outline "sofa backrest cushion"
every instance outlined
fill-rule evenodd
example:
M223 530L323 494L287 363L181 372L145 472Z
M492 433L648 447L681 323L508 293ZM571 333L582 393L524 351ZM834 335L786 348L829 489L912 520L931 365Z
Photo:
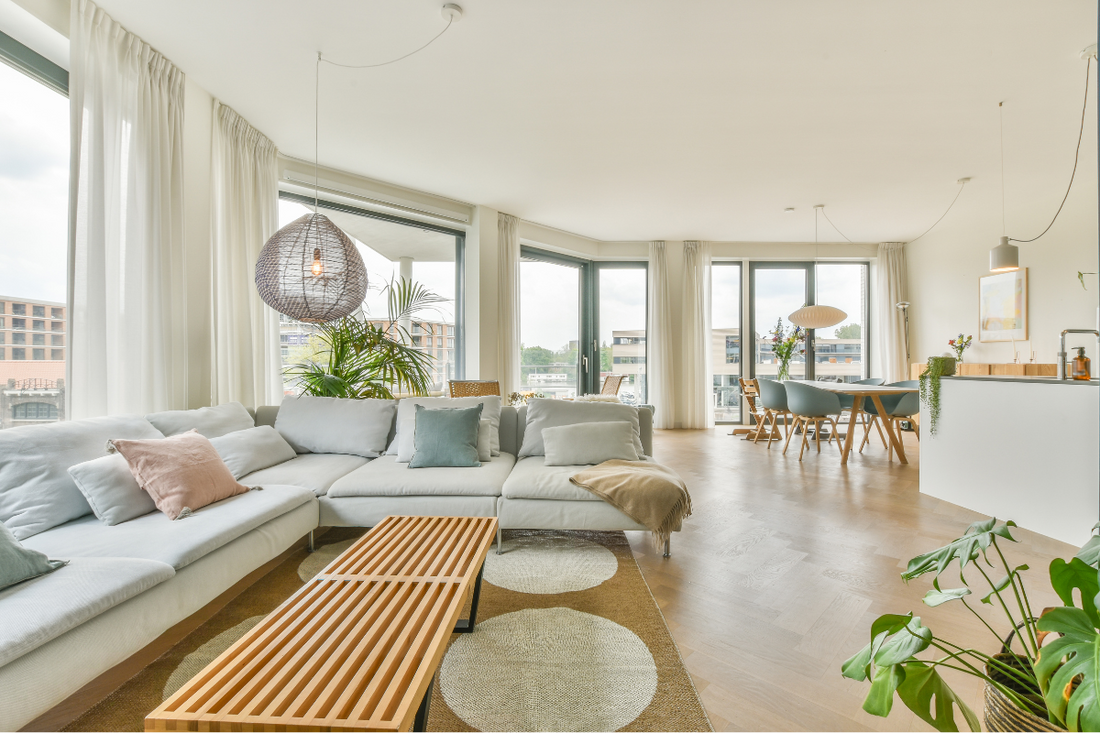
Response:
M231 402L219 406L185 410L165 411L146 415L146 419L165 436L170 436L184 433L190 430L195 430L208 439L219 437L232 432L248 429L254 426L254 419L247 409L240 402Z
M70 467L69 473L88 502L97 518L109 527L156 511L156 506L152 497L140 487L123 455L115 454L104 456Z
M544 428L542 434L545 450L544 465L549 466L598 464L611 460L624 460L631 461L644 460L644 455L635 448L633 425L625 420L604 422L589 422Z
M395 400L369 399L351 399L305 396L284 398L275 421L275 428L297 453L326 453L356 455L373 459L385 452L396 409Z
M636 455L640 457L645 454L640 435L640 421L638 408L622 404L595 402L584 402L548 399L531 399L528 404L523 442L518 457L545 455L545 447L542 434L542 429L587 422L602 422L625 421L631 424Z
M640 434L643 450L647 456L653 456L653 407L648 405L640 405L638 410ZM516 444L516 452L522 446L525 435L527 408L525 404L518 407L505 408L515 411L515 429L510 433L515 436ZM504 422L502 417L502 442L504 439Z
M260 426L235 432L210 440L235 479L239 479L251 473L294 459L298 455L285 439L271 426Z
M499 431L500 451L515 456L522 442L522 436L518 433L519 427L518 412L516 407L505 405L501 409L501 413Z
M92 512L91 508L69 474L67 468L107 454L106 443L112 439L145 439L164 438L163 434L140 415L125 415L20 427L0 431L0 520L21 540Z

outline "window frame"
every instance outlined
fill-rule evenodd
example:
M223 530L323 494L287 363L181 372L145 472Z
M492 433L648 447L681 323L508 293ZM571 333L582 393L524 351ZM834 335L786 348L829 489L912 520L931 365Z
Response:
M456 339L455 354L455 379L460 380L465 379L466 367L466 311L465 264L466 231L383 213L347 204L291 192L279 189L279 198L312 207L315 202L318 208L331 210L450 235L455 237L455 335Z
M737 328L741 339L740 352L739 378L748 378L745 372L745 357L746 311L744 306L745 296L745 279L751 263L740 259L712 259L711 266L711 288L713 292L713 272L716 267L738 267L739 298L738 319ZM744 397L738 389L738 420L715 420L715 425L734 425L743 424L746 416ZM712 338L714 327L712 322L708 338ZM712 396L714 389L712 374L712 384L708 386Z

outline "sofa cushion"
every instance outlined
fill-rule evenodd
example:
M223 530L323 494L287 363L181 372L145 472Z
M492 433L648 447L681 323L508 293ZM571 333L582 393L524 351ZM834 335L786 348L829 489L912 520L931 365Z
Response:
M523 457L546 454L542 433L542 429L588 422L601 422L626 421L632 425L635 453L639 458L645 454L640 435L640 422L637 408L628 405L591 402L582 402L546 399L531 399L526 408L526 424L524 430L523 440L518 457Z
M634 461L640 458L633 444L633 428L628 421L612 422L590 422L544 428L542 434L545 451L545 465L550 466L589 464L598 464L605 461L618 459Z
M165 411L146 415L146 419L165 436L171 436L195 430L208 439L219 437L234 432L254 427L255 423L253 418L240 402L231 402L222 405L188 410Z
M377 399L349 399L306 396L284 398L277 415L275 427L297 453L349 454L372 458L382 454L386 448L396 409L396 401Z
M298 455L285 439L271 426L260 426L234 432L209 440L235 479L294 459Z
M90 513L91 508L68 473L68 467L105 455L107 441L113 439L148 439L165 437L142 416L126 415L21 427L0 431L0 520L21 540Z
M503 485L515 461L512 455L503 453L479 467L451 468L447 467L419 468L409 468L409 464L397 462L397 456L385 456L378 458L335 482L329 489L327 496L331 499L352 496L499 496Z
M156 510L155 500L140 487L126 460L121 454L115 453L70 467L69 473L88 502L95 516L106 525L112 526L142 516Z
M509 499L530 499L602 501L599 497L588 491L570 483L570 477L588 468L588 465L561 466L546 466L544 456L532 456L518 460L502 489L502 495ZM647 457L643 460L653 460Z
M269 521L303 504L317 501L311 491L300 487L265 485L263 490L254 490L206 506L183 519L173 521L159 511L115 526L106 526L91 516L81 518L32 537L23 544L57 558L88 557L121 557L150 559L166 563L178 570Z
M117 605L172 577L175 573L171 566L154 560L112 557L108 558L75 558L57 572L42 576L0 592L0 668Z
M25 547L20 543L6 526L0 523L0 590L22 583L30 579L51 573L65 565L64 561L52 560L42 553Z
M409 462L409 468L454 467L480 467L478 448L479 428L483 406L479 404L468 408L427 408L421 405L416 405L415 451Z
M473 407L480 404L483 408L481 417L490 421L493 427L490 435L491 441L491 452L494 457L500 453L500 432L502 405L500 396L490 396L458 398L436 397L416 397L404 398L399 401L397 409L396 434L387 451L387 455L397 455L400 462L409 462L415 450L415 424L416 406L422 406L430 409L445 408L464 408Z
M271 484L297 486L309 489L317 496L324 496L334 482L368 463L368 459L359 456L336 454L302 454L291 460L269 468L252 473L241 478L240 482L247 486L265 486Z

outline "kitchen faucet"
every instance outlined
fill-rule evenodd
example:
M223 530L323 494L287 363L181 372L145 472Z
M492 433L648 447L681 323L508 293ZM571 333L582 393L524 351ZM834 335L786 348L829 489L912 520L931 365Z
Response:
M1060 350L1058 356L1058 373L1057 377L1060 381L1068 379L1067 368L1066 335L1072 333L1081 333L1094 334L1100 342L1100 331L1085 329L1066 329L1061 332L1060 343Z

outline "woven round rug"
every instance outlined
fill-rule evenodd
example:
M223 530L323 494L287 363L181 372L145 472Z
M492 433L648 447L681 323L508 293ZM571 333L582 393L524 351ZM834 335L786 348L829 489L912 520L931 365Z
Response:
M621 532L505 531L505 548L514 548L512 569L496 580L530 589L531 593L483 582L477 626L472 634L453 634L433 688L428 728L433 731L468 730L569 730L706 731L713 730L662 616ZM284 601L363 533L362 529L338 528L323 533L316 553L297 552L181 639L172 648L72 722L63 730L142 731L145 717L169 695ZM557 570L558 574L579 576L556 586L547 584ZM517 550L525 547L527 561Z

